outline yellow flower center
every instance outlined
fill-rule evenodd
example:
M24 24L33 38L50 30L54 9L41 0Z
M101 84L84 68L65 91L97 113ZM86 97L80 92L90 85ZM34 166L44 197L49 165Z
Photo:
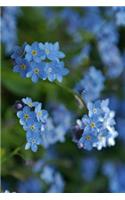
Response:
M31 107L32 107L32 103L28 103L28 106Z
M20 66L22 70L25 70L26 69L26 65L24 64L23 64Z
M39 74L39 69L37 68L35 68L34 71L35 74Z
M94 108L93 111L95 114L97 110Z
M28 114L24 114L24 118L27 120L29 117L29 115Z
M43 111L39 111L37 114L39 115L37 116L41 116L42 112Z
M37 55L37 51L36 50L32 50L32 54L33 56Z
M33 124L30 128L32 130L36 129L35 128Z
M89 135L87 135L86 138L86 140L91 140L91 136Z
M45 49L46 54L48 55L50 53L49 49Z
M36 143L35 139L32 139L32 144Z
M95 127L95 123L93 121L90 126L92 127L90 128L94 128Z

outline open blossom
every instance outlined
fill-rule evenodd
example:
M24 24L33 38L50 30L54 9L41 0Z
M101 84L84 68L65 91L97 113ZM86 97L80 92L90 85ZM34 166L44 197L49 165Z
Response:
M12 58L14 62L14 66L13 71L16 72L20 73L20 75L24 78L31 78L32 82L36 83L40 79L45 80L47 79L52 82L56 80L60 82L62 82L64 76L66 76L69 72L69 70L68 69L64 67L64 61L63 63L60 59L64 58L65 57L64 53L59 50L59 43L57 42L53 44L51 43L46 43L48 42L44 43L46 44L35 42L30 45L26 43L23 44L22 47L18 47L18 46L14 48L11 58Z
M115 144L115 138L116 138L118 134L114 127L115 123L114 117L115 115L114 111L111 111L108 106L109 102L108 99L104 100L100 101L102 100L97 101L94 103L89 102L87 106L89 111L88 115L84 115L81 120L77 120L77 124L82 131L82 134L80 138L77 142L79 147L88 150L92 150L90 149L96 148L99 150L100 150L104 147L111 146Z

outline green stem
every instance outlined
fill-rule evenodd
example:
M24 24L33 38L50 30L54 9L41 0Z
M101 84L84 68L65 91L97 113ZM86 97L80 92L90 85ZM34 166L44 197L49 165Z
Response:
M57 82L54 82L54 84L60 87L65 90L72 95L79 104L80 109L85 109L87 112L88 110L85 102L78 93L69 88L68 88L61 84Z
M2 163L6 162L8 160L13 157L13 156L18 154L18 153L22 148L24 145L21 145L21 146L15 149L9 156L4 158L2 161Z

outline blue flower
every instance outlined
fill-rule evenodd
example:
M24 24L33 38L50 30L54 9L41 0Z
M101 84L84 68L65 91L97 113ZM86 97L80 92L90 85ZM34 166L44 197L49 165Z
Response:
M13 60L14 58L16 62L16 59L21 58L22 58L24 54L24 50L27 43L24 43L21 47L19 46L15 46L13 49L13 51L11 57Z
M63 52L59 51L59 43L57 42L54 44L52 44L47 42L44 44L40 43L39 46L41 50L45 52L46 58L48 58L48 59L53 61L54 60L60 61L59 60L60 58L64 58L65 56Z
M46 123L48 116L48 112L45 110L41 109L42 104L41 106L40 102L35 108L35 111L38 122L40 121L44 123Z
M19 72L22 78L25 78L27 73L28 73L30 69L30 65L27 61L27 60L21 58L17 58L16 61L16 63L14 67L13 68L14 73L15 72Z
M37 106L39 103L40 102L33 102L31 98L27 97L25 98L24 99L23 97L22 102L32 108L33 107Z
M27 124L29 122L31 122L29 121L35 118L34 112L32 112L28 106L25 106L22 111L18 111L17 114L18 118L20 118L20 124L23 125Z
M69 69L64 68L64 63L62 62L56 61L54 61L50 63L47 63L44 69L45 77L45 79L48 78L48 80L52 82L57 79L59 82L62 82L63 76L67 75L69 71L67 70Z
M30 71L26 74L26 77L29 77L27 78L31 77L31 79L35 84L38 80L38 79L43 77L44 79L44 74L43 69L45 65L46 64L42 62L40 63L31 62L30 68L31 67Z
M45 56L44 51L41 50L39 46L39 43L37 42L33 42L31 46L27 44L25 47L25 53L26 51L25 59L28 61L33 61L37 63L40 63L42 59L43 61L45 58Z
M84 148L86 150L90 150L88 151L92 150L93 146L93 143L95 143L99 140L97 140L97 135L90 129L86 129L82 135L81 139L79 140L78 144L80 148Z
M31 148L32 151L35 152L38 150L38 145L42 144L41 143L41 138L39 132L27 132L26 136L27 142L25 148L25 150L27 150Z
M33 133L40 133L41 128L41 124L40 123L36 121L31 120L27 122L28 123L24 125L23 128L25 131Z

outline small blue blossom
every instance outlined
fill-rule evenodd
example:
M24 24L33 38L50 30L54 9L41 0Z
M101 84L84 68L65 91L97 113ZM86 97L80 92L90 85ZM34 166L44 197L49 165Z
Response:
M41 109L41 106L43 105L39 104L35 107L35 111L36 115L38 121L42 121L40 122L46 123L46 121L48 117L48 112L45 110Z
M20 124L23 125L27 124L29 122L31 122L29 121L35 118L34 112L32 112L28 106L25 106L22 111L19 111L18 110L17 115L20 120Z
M47 79L52 82L57 79L59 82L62 82L63 76L67 75L69 71L67 70L69 69L64 68L64 63L62 62L56 61L54 61L50 63L47 63L44 69L44 73L45 73L44 77L45 79L49 78Z
M30 65L27 61L27 60L21 58L17 58L16 61L15 66L13 68L13 72L19 72L22 78L25 78L27 73L28 73L30 69Z
M31 108L36 106L40 103L38 102L33 102L31 98L27 97L25 98L23 98L22 101L24 104L28 105L28 107L32 107Z
M34 62L38 63L42 62L40 61L45 59L45 56L44 51L41 50L39 46L39 43L37 42L33 42L31 46L27 44L25 47L26 56L25 54L25 56L26 60L30 61L34 61Z
M44 76L43 69L45 65L46 64L42 62L40 63L31 62L30 66L30 70L26 75L26 77L29 77L27 78L31 77L31 79L35 84L37 82L39 78L43 78L44 80L44 78L43 74Z
M41 137L39 133L40 132L34 132L30 131L32 132L27 132L26 139L27 137L27 142L25 146L25 150L27 150L31 148L32 151L35 152L38 150L37 144L38 145L42 144L41 143Z
M52 61L56 60L59 61L59 59L66 57L65 56L65 54L63 52L59 51L59 43L57 42L54 44L52 44L47 42L44 44L40 43L39 45L40 49L44 51L45 55L46 58Z
M80 139L78 144L80 148L84 148L86 150L90 150L88 151L92 150L93 146L93 143L95 143L99 140L97 140L97 136L92 130L88 129L86 129L83 134L81 138L82 139Z

